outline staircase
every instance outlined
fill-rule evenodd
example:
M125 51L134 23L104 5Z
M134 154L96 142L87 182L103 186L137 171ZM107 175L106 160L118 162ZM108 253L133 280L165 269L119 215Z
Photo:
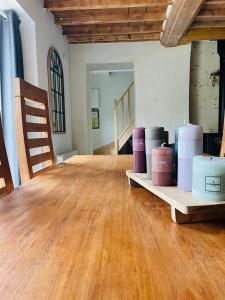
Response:
M115 154L119 154L119 153L124 146L130 139L132 135L132 132L134 128L134 116L132 98L132 94L134 87L134 82L131 83L131 84L119 100L115 99L114 102L114 152Z

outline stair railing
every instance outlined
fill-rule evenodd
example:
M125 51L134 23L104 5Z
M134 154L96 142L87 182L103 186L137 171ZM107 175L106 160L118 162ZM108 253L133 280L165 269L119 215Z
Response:
M114 134L115 152L118 153L119 151L131 135L132 134L132 130L134 126L134 121L133 112L132 99L131 94L132 96L132 90L134 87L134 82L131 83L131 84L119 100L115 99L114 102Z

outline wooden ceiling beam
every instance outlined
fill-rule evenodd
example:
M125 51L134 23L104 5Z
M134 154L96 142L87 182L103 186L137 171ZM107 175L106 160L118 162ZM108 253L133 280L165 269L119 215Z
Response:
M110 35L106 36L104 35L88 36L72 37L68 37L68 41L72 44L91 43L100 43L119 42L129 42L134 41L132 42L139 41L150 41L159 40L160 36L160 34L158 33L152 33L150 34L141 34L121 35Z
M180 40L190 27L203 5L205 1L206 0L176 0L174 3L172 10L170 14L166 23L164 31L161 38L161 42L164 46L169 47L176 46L178 45Z
M180 41L179 44L186 44L192 41L207 40L221 40L225 39L225 28L191 28L187 33Z
M155 13L157 12L149 12L145 13L136 13L124 14L116 13L111 15L109 14L103 14L83 15L77 14L76 16L67 18L55 18L55 20L56 24L64 26L67 25L75 25L96 24L103 24L124 23L145 22L156 22L163 21L165 17L165 13L163 12Z
M119 35L125 34L146 33L158 33L162 32L162 23L151 23L153 24L145 25L136 25L136 24L128 26L124 26L124 24L118 24L94 27L92 26L79 26L63 28L63 34L69 36L76 36L101 35L105 35L112 34L110 35L121 34Z
M225 2L224 0L222 1L213 1L215 2L211 1L213 2L206 1L203 7L203 9L211 10L218 9L225 9Z
M65 1L59 0L45 0L44 3L44 7L51 11L55 12L58 11L76 10L99 9L104 9L123 8L127 8L132 7L136 8L140 7L153 6L165 7L169 4L172 4L172 0L63 0Z

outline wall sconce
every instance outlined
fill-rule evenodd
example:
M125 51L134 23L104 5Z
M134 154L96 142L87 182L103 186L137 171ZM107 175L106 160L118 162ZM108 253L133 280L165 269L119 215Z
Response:
M216 85L216 77L219 77L220 75L220 70L217 71L210 74L210 78L212 79L212 87L215 87Z

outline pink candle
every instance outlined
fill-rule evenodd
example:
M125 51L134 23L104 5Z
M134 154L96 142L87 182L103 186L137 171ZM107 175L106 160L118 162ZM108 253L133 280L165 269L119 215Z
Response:
M159 147L157 148L153 148L152 151L152 181L153 185L160 186L169 186L173 184L173 151L171 148L165 147Z

